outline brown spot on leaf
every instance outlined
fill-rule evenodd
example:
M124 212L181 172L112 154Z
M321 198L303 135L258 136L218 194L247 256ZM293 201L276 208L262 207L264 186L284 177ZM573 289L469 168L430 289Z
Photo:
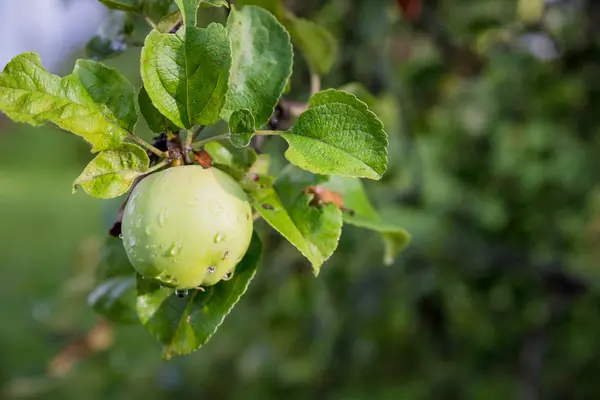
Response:
M310 194L314 196L312 202L311 200L311 205L330 204L328 203L335 204L339 209L344 209L343 197L340 193L330 190L324 188L319 186L311 186L305 189L305 193Z

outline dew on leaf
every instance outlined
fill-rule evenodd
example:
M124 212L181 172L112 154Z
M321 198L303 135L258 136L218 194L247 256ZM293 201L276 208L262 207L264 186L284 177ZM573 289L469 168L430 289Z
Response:
M265 203L264 202L261 206L263 209L268 210L274 210L274 208L271 204Z

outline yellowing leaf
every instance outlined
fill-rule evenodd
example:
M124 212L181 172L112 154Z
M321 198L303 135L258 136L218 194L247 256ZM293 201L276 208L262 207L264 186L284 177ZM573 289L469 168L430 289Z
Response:
M73 185L73 193L78 187L82 187L86 193L94 197L105 199L117 197L123 194L130 188L133 183L134 179L141 175L148 169L149 163L149 158L145 150L138 146L133 144L125 143L120 148L104 151L94 158L86 167L82 173L75 181Z
M134 128L137 121L135 105L135 89L119 72L100 63L88 60L78 60L72 74L63 78L53 75L43 68L39 55L32 53L24 53L11 60L0 74L0 110L15 121L27 123L36 126L48 121L83 138L90 143L94 152L118 147Z

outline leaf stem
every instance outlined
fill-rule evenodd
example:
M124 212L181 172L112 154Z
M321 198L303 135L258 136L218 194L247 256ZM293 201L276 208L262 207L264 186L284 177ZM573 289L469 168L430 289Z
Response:
M192 149L197 150L201 148L206 144L214 141L218 141L223 139L227 139L230 137L230 133L226 133L204 139L191 144Z
M321 90L321 79L320 75L312 71L310 76L311 80L311 95L313 95L317 93Z
M190 145L193 150L198 150L208 143L221 140L230 138L232 134L228 133L224 133L226 134L222 134L214 136L195 142ZM285 132L273 130L259 130L254 133L257 136L280 135Z
M129 138L131 139L138 144L151 152L161 158L168 158L168 153L160 150L142 139L134 134L130 134Z
M167 159L165 159L153 166L148 169L149 170L144 171L143 175L147 175L156 171L168 165L171 161Z
M157 25L145 14L144 13L144 18L145 20L152 29L157 29Z
M197 125L193 127L192 126L192 131L193 135L192 140L196 140L202 132L204 130L205 126L201 125Z

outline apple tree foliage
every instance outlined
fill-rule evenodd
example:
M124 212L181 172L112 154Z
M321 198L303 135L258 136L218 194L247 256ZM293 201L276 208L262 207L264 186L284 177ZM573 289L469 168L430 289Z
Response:
M96 198L109 199L127 195L144 176L189 163L222 170L238 181L253 208L255 218L261 218L297 248L316 276L336 249L344 222L379 233L385 245L384 261L389 264L411 239L405 230L382 219L370 201L360 179L380 180L388 166L388 139L383 124L367 104L349 92L333 88L315 90L287 130L273 129L270 122L290 81L295 47L316 78L329 72L338 54L335 38L325 29L278 6L231 5L224 0L100 0L112 13L85 50L90 59L78 60L71 75L60 77L47 71L37 53L22 53L11 60L0 74L0 110L14 121L36 126L49 122L86 140L95 156L73 184L73 191L80 190ZM263 246L256 232L233 277L210 287L181 292L139 275L130 264L120 239L107 237L101 280L88 298L92 308L109 319L121 323L140 323L163 344L165 357L196 351L209 339L246 290L257 270ZM142 41L140 71L143 87L135 87L118 71L103 64L100 60L116 55L138 39ZM269 174L268 160L255 150L254 141L266 138L286 141L285 159L290 163L276 174ZM225 25L214 21L205 27L197 26L197 16L209 7L222 7L228 18ZM134 132L141 115L152 132L166 138L162 146L146 142ZM229 126L225 134L203 136L204 128L224 122ZM139 21L149 24L152 31L140 39Z

